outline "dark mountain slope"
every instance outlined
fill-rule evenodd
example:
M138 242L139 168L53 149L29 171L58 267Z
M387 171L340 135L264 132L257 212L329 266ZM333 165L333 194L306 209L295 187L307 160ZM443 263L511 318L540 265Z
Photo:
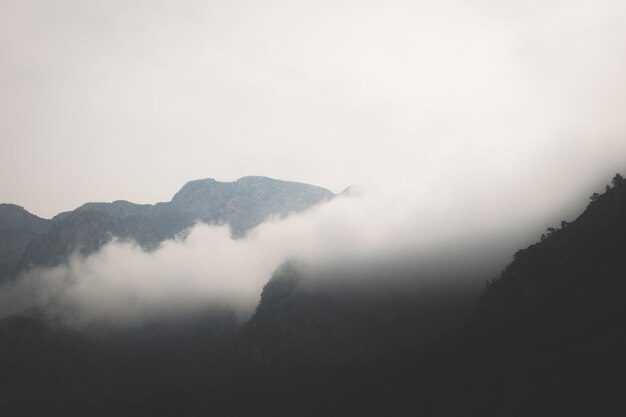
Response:
M560 229L550 228L548 235L543 237L542 241L516 253L513 261L493 284L489 285L481 299L477 313L483 322L498 322L504 320L511 320L520 315L542 312L548 314L568 306L573 308L577 302L576 310L601 308L603 303L594 303L597 297L603 299L624 289L626 274L626 209L626 183L617 179L615 186L593 200L585 211L572 223L563 222Z
M221 182L210 179L190 181L169 202L152 205L141 205L123 201L108 203L88 203L71 212L61 213L46 223L47 228L37 235L29 234L16 235L16 242L8 234L5 245L17 248L12 254L4 275L14 275L32 265L51 266L65 262L69 255L77 251L85 255L95 252L114 237L137 242L144 250L153 250L163 241L183 233L197 222L230 226L233 237L240 238L248 231L272 216L283 217L291 213L301 212L312 206L331 199L335 194L326 189L310 185L261 177L245 177L233 182ZM14 224L14 219L0 210L0 224Z
M242 335L246 339L254 362L266 363L271 370L288 369L294 366L313 368L371 363L384 356L405 355L424 346L459 324L471 310L474 298L479 292L476 280L464 282L438 282L434 279L415 280L389 268L375 270L374 266L363 275L351 276L351 271L319 271L290 261L278 269L265 287L255 314L243 329Z
M558 414L587 412L619 416L625 410L620 401L622 391L626 386L622 380L626 367L623 353L626 346L626 192L626 183L618 174L613 181L613 186L602 195L594 194L588 208L571 224L563 222L561 229L550 229L549 234L538 243L517 253L514 260L484 292L470 321L463 341L466 352L472 352L474 366L468 369L465 389L468 401L495 414L526 415L538 409L549 410ZM483 373L481 377L468 377L476 373ZM467 367L467 363L461 363L458 368ZM485 403L477 402L481 397Z
M246 401L229 403L230 409L223 409L224 415L246 415L250 414L284 416L291 415L294 411L303 416L384 415L388 413L413 413L422 409L424 398L414 397L416 389L430 378L421 370L429 361L427 357L438 343L449 338L470 312L479 289L476 280L438 282L437 278L415 280L413 276L406 276L403 268L368 266L351 271L344 269L322 271L289 261L278 269L265 287L255 315L241 330L238 359L231 374L230 387L223 395L227 398L235 392L245 396Z
M518 252L499 278L488 285L462 329L455 326L463 309L450 308L468 303L471 291L441 287L420 288L405 286L394 292L382 285L379 292L359 292L360 288L345 288L348 292L310 290L300 270L288 265L278 272L266 287L256 314L242 332L249 372L245 379L253 382L247 394L254 406L239 410L244 414L258 408L271 415L286 415L306 404L304 415L378 415L382 413L434 416L612 415L623 415L626 409L622 402L626 364L626 198L626 183L617 175L611 188L601 195L594 195L588 208L572 223L563 222L560 229L551 229L542 241Z

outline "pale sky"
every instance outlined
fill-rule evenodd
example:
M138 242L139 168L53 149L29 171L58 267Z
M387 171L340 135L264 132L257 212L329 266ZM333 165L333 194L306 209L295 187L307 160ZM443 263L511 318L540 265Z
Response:
M251 174L316 184L338 192L350 184L385 187L401 194L456 186L479 200L488 192L519 203L551 199L557 204L571 203L608 180L615 171L626 171L626 3L619 0L460 0L438 1L289 0L167 1L3 0L0 6L0 201L15 203L40 216L49 217L87 202L123 199L141 203L167 201L188 180L209 177L227 181Z

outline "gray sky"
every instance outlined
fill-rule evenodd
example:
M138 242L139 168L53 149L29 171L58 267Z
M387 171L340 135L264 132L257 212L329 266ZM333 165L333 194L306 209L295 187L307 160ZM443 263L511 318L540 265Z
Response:
M16 203L45 218L87 202L125 199L137 202L167 201L188 179L210 177L228 181L250 174L314 183L338 192L352 183L391 188L401 195L415 189L446 206L452 200L436 192L453 184L470 198L501 197L503 207L523 204L545 210L533 202L551 200L555 207L571 203L626 168L626 6L620 0L488 0L408 1L292 0L164 1L2 0L0 10L0 201Z

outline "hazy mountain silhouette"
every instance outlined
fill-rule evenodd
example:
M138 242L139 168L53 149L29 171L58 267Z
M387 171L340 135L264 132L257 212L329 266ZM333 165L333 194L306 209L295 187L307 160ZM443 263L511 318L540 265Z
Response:
M0 279L10 271L14 270L16 264L21 258L28 244L44 235L50 227L51 221L37 217L19 206L11 204L0 204Z
M189 322L155 323L136 330L103 332L93 335L69 330L33 311L0 320L0 414L5 415L61 414L66 415L234 416L245 415L299 416L392 415L446 416L623 415L623 377L626 366L623 353L626 345L626 305L623 300L626 289L626 183L618 175L603 194L594 194L588 208L574 221L549 230L541 241L517 253L512 263L478 295L474 280L465 286L426 281L411 284L404 271L388 264L371 270L360 280L333 278L332 272L291 261L280 267L266 286L253 318L241 328L228 313Z
M171 201L152 205L118 201L110 203L87 203L73 211L59 214L51 220L41 219L16 206L10 205L0 205L0 231L2 238L0 249L0 278L11 276L32 265L51 266L64 262L73 252L78 251L84 255L95 252L114 237L135 241L146 250L154 249L163 241L186 231L198 221L213 224L226 224L230 226L233 237L240 238L248 231L272 216L285 216L291 213L300 212L314 205L332 198L334 194L326 189L306 184L276 180L264 177L245 177L233 182L222 182L206 179L187 182Z

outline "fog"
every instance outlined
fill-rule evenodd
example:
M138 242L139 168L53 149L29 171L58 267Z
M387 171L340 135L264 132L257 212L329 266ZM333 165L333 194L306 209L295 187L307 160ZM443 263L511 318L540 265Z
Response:
M334 275L331 280L352 279L371 279L372 267L381 273L375 279L389 280L401 270L416 281L429 278L436 268L438 278L469 276L478 271L495 273L509 254L502 251L503 233L511 230L482 229L478 235L472 224L449 214L428 212L430 204L416 201L409 205L395 204L391 197L375 193L352 191L300 214L271 219L252 230L242 239L232 239L229 227L198 224L179 238L163 242L159 248L151 252L145 251L133 242L114 240L96 253L86 257L75 253L67 263L53 268L36 268L26 271L13 282L0 289L0 312L3 316L32 308L41 309L52 318L76 328L97 325L135 326L150 321L186 317L218 311L234 311L242 322L248 319L259 302L261 291L277 267L291 259Z
M280 1L111 1L104 3L67 1L4 1L0 7L0 197L47 218L88 201L128 200L141 203L167 201L186 180L208 177L229 181L249 174L311 183L338 191L353 183L361 187L362 194L339 199L298 216L268 221L239 240L232 240L226 228L198 224L185 239L164 242L161 248L148 254L132 243L115 241L88 258L74 256L66 266L27 271L15 285L0 292L2 314L39 306L76 326L99 321L132 324L163 316L189 314L210 307L234 308L243 321L253 312L262 287L276 267L290 257L316 264L351 263L402 257L425 260L442 259L440 268L461 269L468 264L496 273L516 249L534 241L546 227L571 219L585 207L587 197L626 166L626 54L626 6L619 0L537 1Z

